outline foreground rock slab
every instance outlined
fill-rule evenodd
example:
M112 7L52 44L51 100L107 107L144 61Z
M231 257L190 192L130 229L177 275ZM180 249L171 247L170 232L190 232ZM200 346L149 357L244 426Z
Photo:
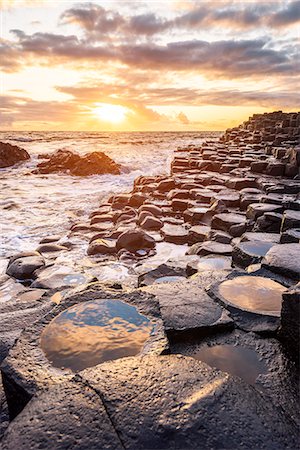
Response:
M106 412L102 402L98 395L90 388L80 383L70 382L55 387L39 395L33 399L15 421L11 423L3 439L1 449L6 450L15 449L22 450L48 448L53 448L57 450L70 448L80 450L100 449L107 450L118 450L124 448L121 443Z
M296 440L294 427L266 397L237 378L211 368L204 363L178 355L155 357L127 358L111 363L107 363L81 372L82 379L95 389L100 395L117 433L126 449L185 449L264 448L268 449L293 447Z

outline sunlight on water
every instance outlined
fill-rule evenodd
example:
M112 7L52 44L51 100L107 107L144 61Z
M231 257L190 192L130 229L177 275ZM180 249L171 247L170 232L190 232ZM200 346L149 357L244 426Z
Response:
M230 280L225 281L219 285L219 292L224 299L242 308L257 312L266 312L276 314L281 312L282 294L286 289L284 286L268 278L251 276L241 276Z
M83 303L70 308L58 315L44 330L41 337L41 346L48 359L55 367L68 368L75 372L82 370L87 367L91 367L108 360L113 360L124 357L136 355L141 351L152 330L152 325L149 319L139 313L136 308L118 300L96 300Z

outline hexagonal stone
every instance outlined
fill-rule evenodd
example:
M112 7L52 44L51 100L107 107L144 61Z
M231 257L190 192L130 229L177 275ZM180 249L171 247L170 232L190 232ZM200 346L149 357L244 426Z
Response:
M232 256L232 260L234 264L240 267L245 268L252 264L258 264L274 244L272 242L256 241L248 241L246 242L241 242L233 247Z
M273 233L253 232L247 232L242 235L241 240L242 242L247 241L257 241L264 242L279 243L280 241L280 234L278 233Z
M193 261L192 261L187 264L186 271L187 275L190 276L198 272L208 271L223 270L231 270L232 258L224 256L206 256Z
M248 206L246 214L249 219L255 220L259 217L263 215L267 212L272 212L277 213L282 212L282 206L280 205L264 203L253 203Z
M201 283L201 277L194 280L188 280L177 282L170 284L153 285L146 288L146 291L154 295L159 302L162 317L167 335L174 340L189 335L197 335L197 336L209 334L228 328L232 327L232 321L223 309L207 295L203 288L206 285ZM218 271L213 277L214 280L219 279L224 279L226 275L224 271Z
M289 210L285 210L283 215L281 228L281 232L285 231L292 228L300 228L300 211Z
M229 275L226 280L215 284L208 290L209 295L216 300L229 311L237 326L244 330L264 333L266 332L273 333L278 329L280 322L280 315L282 299L282 293L287 289L283 285L272 279L260 276L260 272L248 274L236 271Z
M273 272L281 274L287 277L289 277L298 281L300 278L300 244L294 243L289 244L284 244L274 245L267 253L262 261L262 265Z
M193 254L201 256L204 256L212 254L228 256L230 256L232 252L232 246L229 244L223 244L218 242L212 241L206 241L202 243L197 243L191 246L187 252L187 254L191 255Z
M45 266L45 262L43 257L39 253L35 256L26 256L26 253L25 256L17 257L10 259L6 272L10 276L15 278L19 280L28 280L36 278L36 271L41 268Z
M198 242L202 242L206 237L210 230L210 227L203 225L194 225L196 226L192 226L189 230L189 244L193 244Z
M106 450L120 450L124 448L119 438L99 396L90 387L78 382L68 382L54 387L33 398L23 411L9 426L1 443L1 449L6 450L37 450L43 448L54 448L58 450L64 450L68 448L79 450L101 449Z
M189 232L182 226L177 225L165 224L163 228L161 230L161 235L165 238L163 239L167 242L178 244L186 244L188 241Z
M217 214L213 217L211 225L212 228L221 230L227 232L229 232L231 226L238 225L243 225L247 222L245 216L233 213L220 213L222 214Z
M300 228L296 229L291 228L282 233L280 239L280 243L284 244L289 243L300 243Z
M263 395L237 378L211 368L206 364L191 358L178 355L168 355L157 357L127 358L113 363L108 363L83 371L81 375L100 395L117 433L126 449L202 449L240 448L242 442L247 449L264 448L270 450L274 448L292 448L298 442L293 423Z
M292 287L288 290L283 293L283 299L281 315L281 327L279 331L280 336L283 341L287 344L288 351L299 361L300 353L300 329L299 325L300 309L300 282L294 287Z

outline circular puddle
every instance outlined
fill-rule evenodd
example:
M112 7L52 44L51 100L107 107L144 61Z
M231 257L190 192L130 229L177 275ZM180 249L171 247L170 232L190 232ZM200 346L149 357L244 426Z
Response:
M54 367L68 368L75 372L79 371L106 361L138 354L142 349L152 330L152 325L149 319L138 312L136 308L118 300L96 300L83 303L69 308L54 318L44 330L41 336L41 346L46 356Z
M201 272L208 270L227 270L231 269L231 258L219 257L208 257L206 258L201 258L197 264L196 266L198 271Z
M219 287L219 293L225 300L241 308L260 313L267 313L280 314L282 301L282 294L286 289L284 286L268 278L252 276L241 276L233 279L222 282Z
M167 283L179 282L187 279L185 278L187 277L179 276L164 276L157 278L154 282L154 284Z
M194 359L200 360L215 368L239 377L243 379L248 383L254 385L259 374L264 374L268 371L266 364L259 359L259 355L253 350L241 346L225 345L218 345L210 347L204 347L195 353L191 355Z

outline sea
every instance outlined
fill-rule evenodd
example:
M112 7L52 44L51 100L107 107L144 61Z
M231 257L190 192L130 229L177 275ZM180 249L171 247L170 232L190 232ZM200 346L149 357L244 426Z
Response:
M175 149L193 144L197 145L208 139L218 137L221 133L213 132L75 132L15 132L0 132L0 141L17 145L27 150L31 157L29 161L13 167L0 170L0 206L1 210L0 229L1 234L0 257L4 268L7 257L22 251L31 251L35 249L42 238L55 234L64 235L74 223L86 221L89 213L97 208L101 202L105 202L112 194L130 192L135 178L141 175L151 175L168 174ZM121 165L121 175L97 175L86 177L77 177L64 174L34 175L32 171L39 161L38 156L53 152L59 149L66 149L83 154L93 151L102 151Z

